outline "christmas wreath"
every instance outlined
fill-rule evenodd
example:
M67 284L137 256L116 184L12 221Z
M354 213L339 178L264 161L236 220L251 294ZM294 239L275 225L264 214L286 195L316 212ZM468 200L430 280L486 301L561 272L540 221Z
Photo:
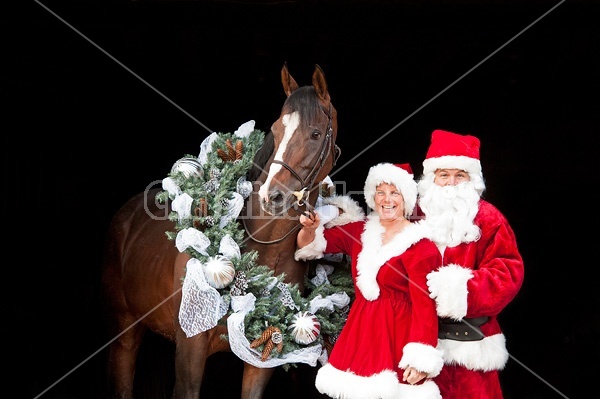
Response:
M245 200L251 193L252 183L245 180L256 153L262 144L266 133L254 128L254 120L242 125L235 133L214 133L202 142L200 156L186 155L175 163L167 178L163 179L163 189L156 198L162 202L171 201L170 219L174 222L175 230L166 232L168 238L174 241L180 252L186 252L191 256L183 283L183 300L179 315L180 323L189 336L199 333L227 320L229 333L221 337L230 341L233 352L239 357L260 367L282 366L286 368L299 362L315 364L317 359L324 363L335 340L344 325L354 293L347 257L333 257L326 261L312 261L305 282L306 291L302 295L297 286L284 283L284 275L275 276L269 266L257 264L258 253L254 251L243 252L239 249L244 237L244 231L237 219Z

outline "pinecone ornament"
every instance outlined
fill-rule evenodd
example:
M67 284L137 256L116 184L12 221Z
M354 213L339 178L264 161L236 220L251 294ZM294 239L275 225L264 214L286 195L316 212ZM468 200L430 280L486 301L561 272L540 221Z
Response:
M237 160L241 160L243 155L243 143L241 139L236 142L235 149L230 139L227 139L225 143L226 147L226 151L222 149L217 149L217 153L220 158L225 162L233 162Z
M267 360L271 353L274 347L278 351L276 352L281 353L283 349L283 336L279 327L269 326L263 332L260 337L254 340L250 345L251 348L256 348L264 344L264 347L262 352L261 359L263 361Z

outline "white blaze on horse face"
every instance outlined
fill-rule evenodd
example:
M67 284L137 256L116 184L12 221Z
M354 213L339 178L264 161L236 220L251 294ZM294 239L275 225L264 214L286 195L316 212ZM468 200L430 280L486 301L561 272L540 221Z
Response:
M283 156L286 150L289 141L299 125L299 116L298 112L292 112L294 113L283 115L282 122L285 127L284 132L284 136L273 159L283 162ZM268 193L271 182L275 174L281 170L282 164L272 163L269 169L269 173L265 182L258 191L259 196L264 202L268 202Z

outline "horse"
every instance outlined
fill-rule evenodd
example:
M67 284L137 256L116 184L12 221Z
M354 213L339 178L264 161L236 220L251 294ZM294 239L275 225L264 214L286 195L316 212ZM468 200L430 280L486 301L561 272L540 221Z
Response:
M219 352L231 352L230 343L221 336L227 333L227 325L222 323L191 337L185 335L177 315L182 302L182 282L190 256L185 252L180 252L164 233L174 229L174 221L158 217L165 212L156 202L157 188L136 194L118 210L109 225L102 264L101 282L109 333L113 338L109 345L107 358L108 395L112 398L132 398L137 357L145 331L151 331L175 344L173 399L196 399L200 397L207 357ZM317 64L312 75L312 85L300 87L284 63L281 73L281 80L286 97L278 119L273 123L260 150L256 154L253 168L248 174L249 180L255 183L245 203L245 214L262 217L244 217L246 244L241 251L258 251L258 264L268 266L274 274L284 276L285 282L296 285L302 292L308 263L294 260L299 215L315 206L319 193L319 184L330 173L341 153L336 143L338 126L336 110L332 103L323 70ZM275 368L255 367L245 361L243 365L241 399L258 399L262 397Z

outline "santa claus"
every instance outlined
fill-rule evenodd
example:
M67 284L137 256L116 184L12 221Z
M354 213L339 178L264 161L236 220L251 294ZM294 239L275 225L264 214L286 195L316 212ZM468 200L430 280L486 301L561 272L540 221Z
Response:
M485 186L479 154L480 142L476 137L436 129L432 135L430 146L423 164L423 174L418 184L419 196L419 206L427 224L431 229L431 238L436 244L443 257L442 266L426 276L431 298L435 298L439 324L438 348L444 352L444 366L439 376L435 378L444 399L502 399L502 393L498 372L505 367L509 356L505 343L505 338L497 319L502 310L515 298L522 284L524 276L524 266L513 231L504 215L494 206L481 198Z

